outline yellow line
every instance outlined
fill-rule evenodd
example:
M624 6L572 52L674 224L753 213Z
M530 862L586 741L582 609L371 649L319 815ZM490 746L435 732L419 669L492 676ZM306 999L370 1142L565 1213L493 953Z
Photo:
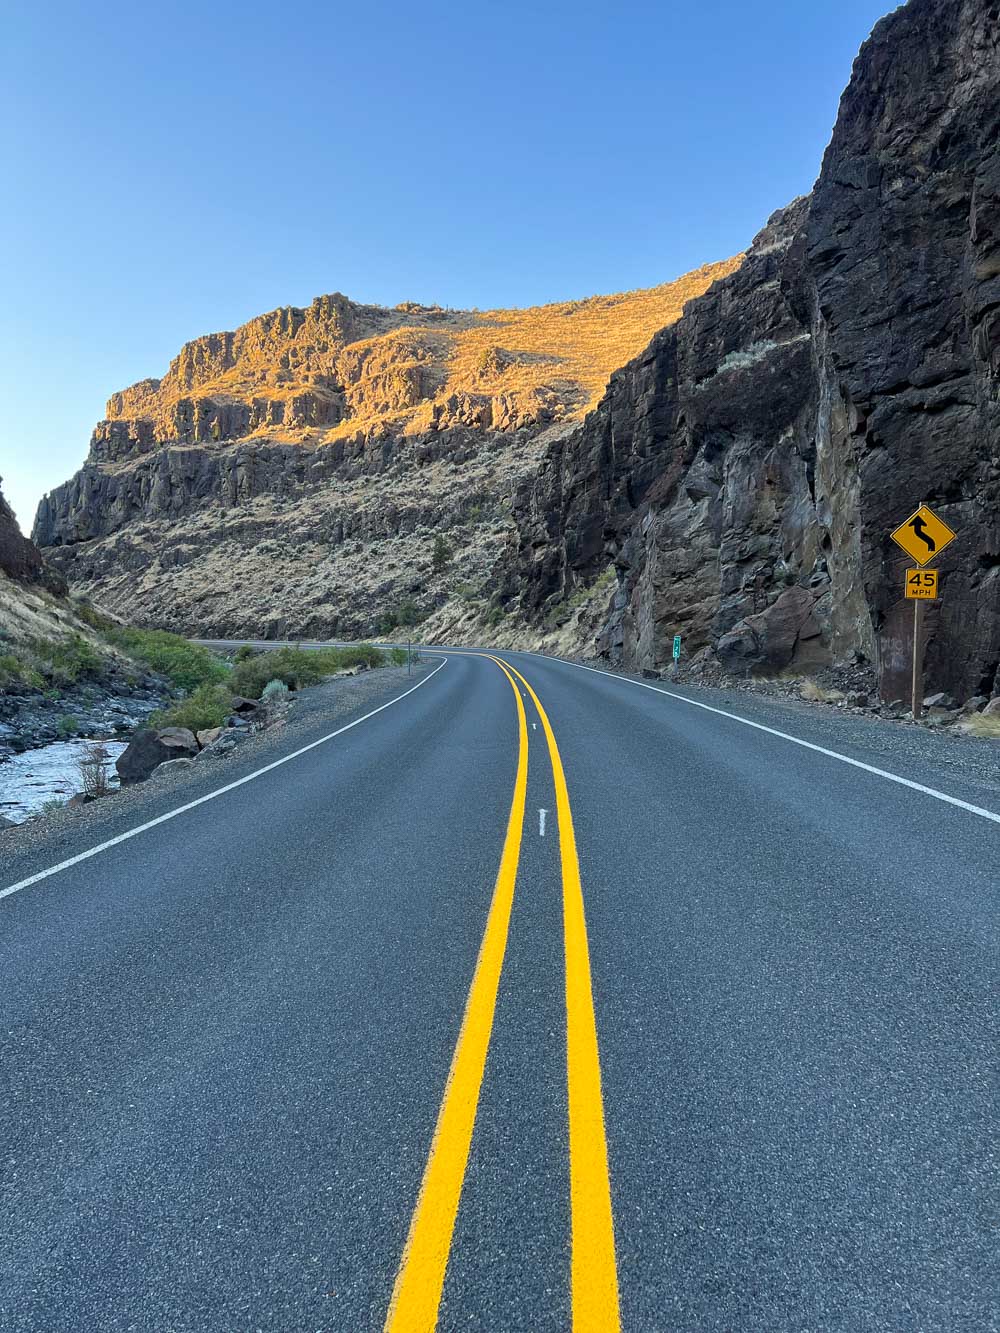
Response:
M549 719L531 685L510 665L495 658L523 683L535 705L546 736L555 786L562 869L566 971L567 1063L572 1244L571 1284L574 1333L617 1333L620 1329L619 1297L596 1021L594 1010L585 912L570 802L560 755Z
M518 701L519 755L513 796L502 857L484 933L418 1197L385 1324L385 1333L434 1333L455 1222L465 1174L494 1017L497 995L508 935L523 828L527 782L528 744L525 711L519 690L505 667L500 663Z

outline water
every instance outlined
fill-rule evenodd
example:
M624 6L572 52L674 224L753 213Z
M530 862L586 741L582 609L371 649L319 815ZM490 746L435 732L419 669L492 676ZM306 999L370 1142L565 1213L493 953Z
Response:
M59 800L62 804L84 788L77 764L89 748L88 742L81 739L54 743L28 751L0 763L0 815L16 824L23 823L40 812L47 801ZM118 788L118 778L113 764L126 747L124 742L100 741L109 754L109 780L112 788Z

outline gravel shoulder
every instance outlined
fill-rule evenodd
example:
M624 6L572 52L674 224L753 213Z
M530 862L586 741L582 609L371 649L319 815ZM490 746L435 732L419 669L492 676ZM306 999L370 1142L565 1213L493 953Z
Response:
M408 674L405 668L381 667L352 677L336 679L298 692L293 698L287 718L259 733L250 735L237 750L226 755L213 755L210 750L189 765L177 766L91 804L77 808L66 808L0 833L0 888L8 885L159 816L181 804L203 796L295 751L361 716L417 684L435 669L438 659L425 659Z

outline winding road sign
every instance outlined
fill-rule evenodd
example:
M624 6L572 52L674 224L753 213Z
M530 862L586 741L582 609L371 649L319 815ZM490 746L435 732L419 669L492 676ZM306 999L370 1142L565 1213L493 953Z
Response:
M920 566L924 566L939 555L957 536L927 505L921 505L919 509L891 534L893 540Z

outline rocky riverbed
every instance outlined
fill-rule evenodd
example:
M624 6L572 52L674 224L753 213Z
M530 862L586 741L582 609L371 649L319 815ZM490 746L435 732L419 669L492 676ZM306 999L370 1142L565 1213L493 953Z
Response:
M80 682L48 691L26 687L17 691L0 692L0 760L58 741L81 737L108 738L128 735L157 709L164 706L177 694L163 677L147 673L133 678L117 672L104 683Z
M150 714L169 703L177 693L168 681L152 673L131 674L113 665L104 681L81 681L48 690L25 687L18 690L0 691L0 819L17 825L39 814L48 803L67 800L83 790L78 764L89 743L100 741L109 752L112 787L118 783L113 764L134 732L145 724Z

